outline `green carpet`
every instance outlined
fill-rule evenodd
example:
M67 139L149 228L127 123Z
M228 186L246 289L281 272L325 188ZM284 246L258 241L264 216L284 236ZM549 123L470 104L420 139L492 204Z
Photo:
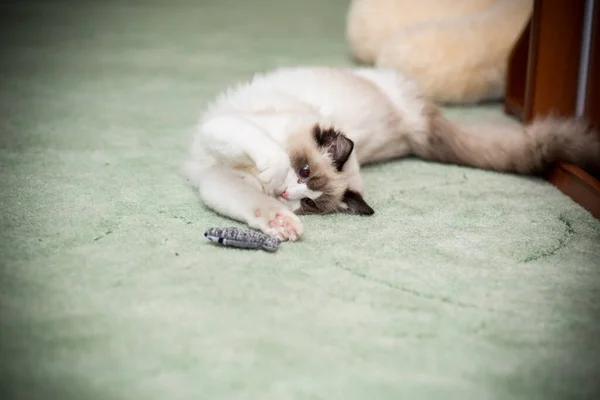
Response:
M371 219L340 216L304 217L306 236L302 242L283 245L276 254L216 248L202 237L205 228L232 224L204 209L178 174L194 123L206 102L226 85L251 76L253 72L283 65L306 64L350 65L344 38L345 0L293 0L115 1L14 2L0 6L0 133L0 255L0 399L534 399L591 398L600 394L596 380L600 367L600 223L549 184L539 180L409 160L366 168L366 195L377 212ZM497 105L448 111L453 118L507 122Z

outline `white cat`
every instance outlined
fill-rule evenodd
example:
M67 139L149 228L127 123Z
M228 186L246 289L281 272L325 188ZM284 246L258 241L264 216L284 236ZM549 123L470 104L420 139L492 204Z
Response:
M191 184L198 188L203 202L213 210L283 240L295 241L302 236L303 228L297 214L320 214L338 212L371 216L373 209L363 200L363 184L358 165L412 155L426 159L506 172L537 173L556 161L569 161L594 172L600 170L600 138L590 125L575 119L546 118L519 129L488 126L458 126L442 116L439 109L421 96L416 84L394 71L368 68L350 69L317 67L279 69L269 73L256 75L251 81L225 91L203 115L191 147L191 156L184 166L184 172Z

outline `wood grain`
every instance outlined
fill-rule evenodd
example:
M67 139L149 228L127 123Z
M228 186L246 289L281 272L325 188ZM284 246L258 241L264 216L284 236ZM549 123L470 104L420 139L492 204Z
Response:
M575 112L579 70L582 30L584 18L585 0L535 0L532 22L531 50L529 55L524 116L524 122L528 122L537 115L544 115L552 112L559 115L572 116Z
M551 170L548 176L549 181L555 185L558 189L576 202L581 206L589 211L595 218L600 219L600 182L580 168L571 164L561 163Z
M504 109L506 113L513 115L522 121L525 104L525 91L527 84L527 77L528 59L530 50L531 22L528 23L510 54L507 72L507 77L504 104Z
M588 67L586 97L584 111L585 116L593 122L598 130L600 127L600 2L596 0L593 12L589 62Z

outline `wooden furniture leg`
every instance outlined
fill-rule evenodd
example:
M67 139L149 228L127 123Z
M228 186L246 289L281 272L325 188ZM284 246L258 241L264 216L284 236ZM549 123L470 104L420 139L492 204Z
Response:
M524 123L532 121L536 116L552 113L569 117L583 115L600 128L600 27L600 2L593 0L536 0L531 20L512 52L509 61L504 109L506 113L514 116ZM600 180L574 165L560 163L546 177L560 190L600 219Z

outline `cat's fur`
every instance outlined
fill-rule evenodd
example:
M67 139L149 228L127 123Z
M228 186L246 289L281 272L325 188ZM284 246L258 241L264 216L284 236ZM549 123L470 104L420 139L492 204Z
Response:
M556 161L568 161L595 172L600 170L600 138L590 125L580 120L548 117L521 128L503 128L492 126L459 126L445 118L437 107L422 97L416 84L394 71L368 68L346 69L308 67L304 68L286 68L255 76L252 81L226 91L203 114L191 148L191 158L184 166L184 172L190 182L199 189L201 198L206 205L216 211L283 240L297 240L302 234L302 224L296 214L342 212L364 215L374 214L363 198L363 184L359 169L360 165L413 155L426 159L504 172L531 174L540 172Z

